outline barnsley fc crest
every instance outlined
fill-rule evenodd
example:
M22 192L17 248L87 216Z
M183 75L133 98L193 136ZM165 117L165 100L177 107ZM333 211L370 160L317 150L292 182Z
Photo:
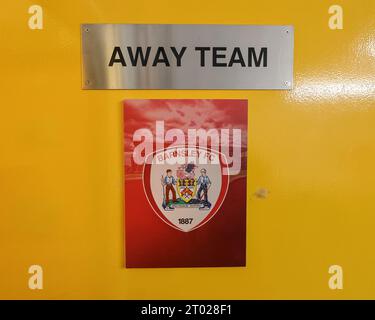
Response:
M225 155L216 151L197 147L172 147L154 152L146 157L143 176L143 182L146 195L149 202L156 214L166 223L172 227L185 232L191 231L200 227L210 220L216 214L223 202L227 191L229 182L228 167L227 161Z

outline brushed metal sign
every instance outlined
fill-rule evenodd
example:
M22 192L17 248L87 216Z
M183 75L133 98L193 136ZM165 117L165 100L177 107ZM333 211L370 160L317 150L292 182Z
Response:
M292 26L220 25L152 25L130 24L82 24L81 28L82 44L83 89L291 89L293 85L293 70L294 30Z

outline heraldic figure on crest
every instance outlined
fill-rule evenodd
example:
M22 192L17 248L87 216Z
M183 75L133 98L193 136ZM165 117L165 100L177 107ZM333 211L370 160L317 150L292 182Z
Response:
M166 170L166 175L165 177L161 176L161 180L163 191L163 203L162 205L165 210L174 210L173 202L174 203L177 201L176 196L176 191L174 187L176 184L176 179L173 177L171 168ZM172 201L170 201L170 193L172 193Z
M195 176L195 169L198 167L192 163L188 164L184 164L177 168L176 173L176 178L173 176L171 168L166 170L166 176L161 176L161 182L163 190L163 201L162 206L165 211L172 211L176 208L196 208L200 210L210 210L211 204L208 200L208 190L210 189L211 183L210 178L208 177L206 169L200 169L201 174L198 179ZM172 199L169 197L172 193Z
M197 194L197 199L201 201L201 205L200 209L208 209L211 207L211 203L208 200L208 191L211 186L211 182L209 177L208 177L206 169L204 169L204 168L200 170L201 175L198 179L197 183L199 187ZM204 200L201 199L204 198ZM203 191L203 196L202 194Z

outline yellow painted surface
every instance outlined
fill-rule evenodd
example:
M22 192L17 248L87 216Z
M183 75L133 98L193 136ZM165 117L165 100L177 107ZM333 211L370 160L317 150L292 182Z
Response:
M0 298L42 298L189 299L318 298L322 299L375 298L375 103L375 2L371 0L337 0L344 10L344 30L328 29L328 8L335 0L305 1L296 0L238 1L190 1L41 0L37 2L22 0L2 0L0 34L0 81L1 103L0 132ZM228 98L249 99L248 207L247 268L145 269L124 270L123 219L122 112L120 101L126 98ZM291 91L81 91L80 23L207 23L230 24L292 24L295 28L295 89ZM342 265L344 272L344 289L333 291L328 288L328 267L335 264ZM28 267L33 264L42 265L44 272L44 290L28 289ZM44 30L28 29L28 6L38 4L44 8ZM264 200L253 195L261 187L270 191Z

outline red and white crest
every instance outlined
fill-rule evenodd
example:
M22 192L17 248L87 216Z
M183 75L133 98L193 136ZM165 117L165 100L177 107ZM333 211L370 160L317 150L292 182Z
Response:
M168 225L183 232L188 232L196 229L202 226L214 217L224 201L227 191L229 183L229 179L228 164L225 155L215 150L196 147L189 147L179 146L156 151L145 158L145 162L143 174L143 183L146 196L155 213Z

